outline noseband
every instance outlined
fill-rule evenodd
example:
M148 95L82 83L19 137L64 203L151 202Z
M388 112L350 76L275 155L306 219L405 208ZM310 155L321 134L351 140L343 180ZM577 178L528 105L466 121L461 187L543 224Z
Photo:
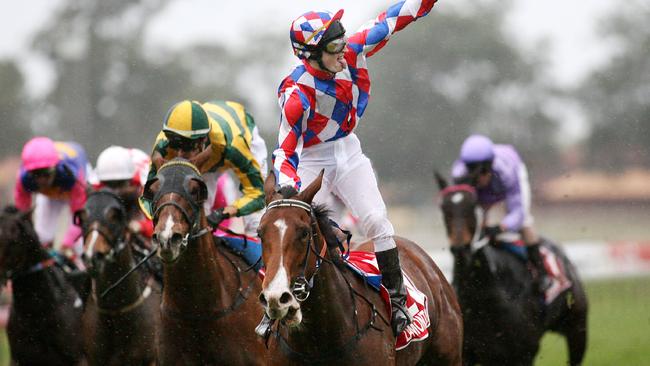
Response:
M90 194L87 199L86 208L88 216L87 221L88 225L83 223L83 235L85 239L90 232L95 232L104 238L111 247L110 251L104 255L103 259L112 262L125 249L126 245L125 234L128 220L126 210L120 198L115 194L109 191L101 190ZM116 223L109 222L106 217L106 213L111 209L117 209L120 213L120 220ZM79 224L80 219L75 215L75 223ZM97 259L93 254L91 258L93 262Z
M184 218L190 225L190 230L183 238L181 244L181 248L186 248L190 239L197 238L211 231L208 227L200 229L200 212L203 202L207 197L207 188L197 168L187 161L181 160L173 160L164 164L158 172L155 178L149 181L145 187L145 198L152 200L153 214L153 221L155 225L158 221L158 217L162 209L167 206L173 206L181 212ZM174 201L166 201L159 205L158 204L162 197L170 193L176 193L185 199L188 203L191 209L191 214L182 206ZM199 186L199 199L195 200L192 196L189 190L189 185L191 181L197 182ZM150 186L157 181L161 182L160 188L152 198L150 188Z
M315 243L321 240L318 234L317 222L311 205L303 201L292 199L281 199L272 202L267 205L267 210L283 207L297 207L303 209L309 213L310 217L310 235L301 272L292 282L292 293L298 302L304 302L308 298L313 287L313 282L314 278L318 272L324 259L326 246L323 242L320 254L315 247ZM309 259L309 254L313 251L316 256L316 269L309 279L306 278L306 272Z
M487 244L489 240L486 238L480 238L481 229L479 229L480 225L483 220L483 211L475 205L475 209L476 227L470 242L455 246L451 246L450 251L455 254L459 254L462 253L464 249L469 248L472 254L479 249ZM440 192L440 197L444 199L451 194L459 192L464 192L468 193L476 200L478 195L475 187L468 184L459 184L455 185L452 185L445 188Z

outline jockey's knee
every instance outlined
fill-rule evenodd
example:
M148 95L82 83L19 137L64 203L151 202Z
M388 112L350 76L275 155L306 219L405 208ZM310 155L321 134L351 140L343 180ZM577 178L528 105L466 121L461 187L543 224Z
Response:
M540 240L535 230L532 226L526 226L522 228L520 232L521 232L522 238L526 245L531 245L538 244Z
M364 229L366 237L373 240L377 251L386 250L390 249L395 246L393 237L394 231L392 224L389 221L385 212L379 212L375 213L371 213L361 218L361 224Z

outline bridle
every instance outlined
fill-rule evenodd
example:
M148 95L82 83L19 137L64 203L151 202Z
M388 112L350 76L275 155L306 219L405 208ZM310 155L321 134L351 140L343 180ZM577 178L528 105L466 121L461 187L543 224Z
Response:
M91 260L94 267L98 261L114 262L117 258L127 246L126 238L127 214L120 198L112 192L106 190L102 190L91 193L88 197L86 205L86 210L88 217L85 224L78 214L75 214L75 224L83 227L83 236L85 240L90 233L96 233L104 238L111 248L107 253L93 253L93 247L88 248L84 255ZM106 215L109 209L117 209L120 213L120 220L116 223L112 223L107 220ZM117 237L114 233L119 233ZM98 254L102 254L101 258Z
M483 220L483 216L484 214L482 209L476 205L474 212L476 222L476 226L470 242L455 246L451 246L450 250L454 253L461 252L469 248L472 254L490 242L488 237L480 238L481 231L480 228L480 224ZM440 192L440 196L443 200L448 196L454 193L461 192L469 193L475 201L478 196L476 188L468 184L458 184L456 185L452 185L445 188Z
M293 279L291 287L294 296L298 302L304 302L309 297L313 284L314 278L318 272L323 261L329 261L324 258L327 247L318 233L317 221L311 205L303 201L292 199L281 199L270 202L267 206L267 210L283 207L296 207L307 211L310 217L310 230L309 241L306 247L306 251L300 274ZM307 279L306 275L310 252L313 252L316 257L316 265L314 273ZM321 244L320 254L315 245L320 242Z
M197 168L189 162L182 160L173 160L164 164L159 170L155 178L146 183L144 196L152 201L152 207L154 211L152 216L154 225L158 222L158 217L162 209L167 206L172 206L179 210L188 224L190 225L190 230L182 237L181 244L181 252L186 249L190 241L201 236L211 232L209 227L200 228L200 221L201 205L207 197L207 188ZM169 193L175 193L184 198L190 207L191 215L185 207L172 200L166 201L159 205L160 200ZM188 185L193 180L199 184L199 199L195 200L189 192ZM161 182L160 188L155 195L151 195L150 186L157 181ZM172 166L178 168L174 170L166 170ZM157 242L157 236L154 235L154 241Z
M389 321L377 310L373 302L354 288L343 272L339 270L347 285L353 306L353 316L356 333L343 342L343 346L336 349L327 350L316 354L305 354L292 349L287 340L281 335L278 327L273 334L278 339L281 350L290 358L306 364L311 364L321 362L328 362L336 359L353 348L371 328L379 331L383 331L375 325L378 316L389 327ZM333 261L324 257L327 250L327 244L319 234L318 223L313 207L308 203L294 199L279 199L268 203L267 211L275 208L286 207L297 207L307 211L310 217L310 235L301 272L292 282L292 292L297 301L301 303L307 300L313 287L313 282L323 262L333 264ZM370 318L363 327L359 326L355 295L365 301L371 309L371 314ZM306 273L310 252L313 252L316 257L316 267L314 272L307 280ZM320 253L316 248L316 243L322 243Z

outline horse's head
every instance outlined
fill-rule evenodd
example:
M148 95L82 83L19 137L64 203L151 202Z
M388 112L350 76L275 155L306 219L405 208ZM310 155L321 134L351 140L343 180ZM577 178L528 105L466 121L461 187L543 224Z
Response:
M14 206L6 206L0 216L0 287L17 272L27 267L29 262L34 261L34 257L36 252L40 247L37 235L31 222L31 211L23 213L18 211Z
M118 196L108 191L103 190L89 194L84 209L75 213L75 224L83 228L84 246L83 258L94 273L102 273L107 262L114 262L122 251L126 248L128 217L122 201Z
M475 189L472 185L464 184L448 185L446 179L436 172L436 177L440 191L440 206L443 216L448 238L452 252L470 249L471 244L478 239L481 211L480 207L477 204L477 194Z
M263 244L263 258L266 268L266 273L259 299L267 314L271 319L282 320L289 326L298 326L303 319L299 304L308 297L311 285L308 279L312 279L317 269L317 258L320 242L320 235L311 203L314 196L321 187L323 172L302 192L298 194L293 188L283 188L277 192L275 175L271 172L264 185L267 209L261 220L258 232Z
M203 202L207 199L207 187L197 168L186 160L180 159L175 159L161 166L155 178L147 182L143 197L152 202L153 219L154 227L153 242L159 245L159 256L164 263L170 264L176 261L188 245L189 240L205 234L209 232L202 207Z

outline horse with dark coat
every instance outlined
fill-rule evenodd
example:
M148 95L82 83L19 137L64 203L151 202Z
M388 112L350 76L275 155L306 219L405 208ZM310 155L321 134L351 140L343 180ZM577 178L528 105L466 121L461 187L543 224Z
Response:
M390 315L379 293L344 265L336 238L324 207L310 204L321 185L322 173L301 194L288 186L276 191L275 174L270 174L265 183L267 210L260 222L259 233L263 243L263 258L266 265L266 274L259 298L269 317L276 322L269 339L270 356L268 364L275 365L460 365L463 334L461 312L453 290L431 258L416 244L403 238L396 237L403 269L419 290L427 297L430 322L428 338L411 344L403 350L395 351L396 340L390 325ZM367 243L356 249L373 253L372 243Z
M527 261L507 250L509 243L500 243L487 236L481 236L481 210L477 206L476 192L472 186L464 184L449 186L444 178L436 172L438 184L441 191L441 208L454 260L453 281L462 308L465 325L464 356L466 365L532 365L543 334L549 330L561 333L567 339L570 365L578 365L582 362L586 347L587 325L587 299L581 282L573 265L558 246L545 239L543 246L557 257L572 285L547 305L535 286L535 279Z
M107 191L99 191L89 194L84 210L76 214L75 219L83 226L84 244L84 258L88 264L88 269L92 277L92 292L87 302L83 318L85 349L90 365L151 365L155 363L157 354L157 333L160 323L160 308L161 288L146 270L130 275L114 289L102 296L105 291L114 284L135 265L134 250L136 237L128 230L126 209L119 197Z
M229 252L220 238L214 237L205 217L202 205L207 196L207 188L197 168L187 161L176 159L163 165L155 178L146 184L144 196L153 203L154 243L159 244L159 253L164 269L164 285L161 309L162 322L159 349L159 361L161 365L260 365L266 363L266 349L261 339L255 335L254 329L262 313L253 294L261 292L261 282L256 272L244 270L247 266L243 259Z
M12 361L19 365L72 365L83 364L83 355L81 331L82 300L75 289L66 278L64 271L55 259L41 245L30 218L31 213L22 213L12 206L7 206L0 215L0 287L8 280L12 280L13 294L13 301L11 305L7 331Z

